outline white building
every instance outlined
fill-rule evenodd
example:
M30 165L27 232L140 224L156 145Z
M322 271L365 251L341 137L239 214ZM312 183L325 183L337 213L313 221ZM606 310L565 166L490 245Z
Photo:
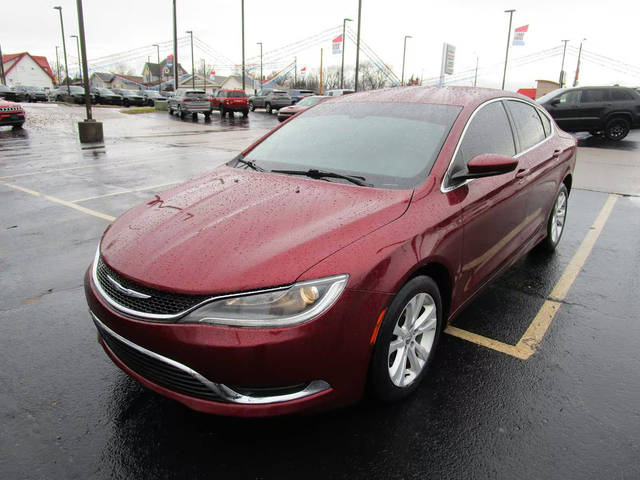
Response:
M53 88L55 81L55 77L45 56L33 56L26 52L16 54L10 54L2 55L2 59L5 75L5 81L6 85L11 86L23 85L28 86L34 86L46 88Z

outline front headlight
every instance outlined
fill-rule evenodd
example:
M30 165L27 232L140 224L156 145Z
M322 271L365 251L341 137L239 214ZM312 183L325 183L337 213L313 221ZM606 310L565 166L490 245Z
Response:
M182 319L181 323L201 323L241 327L270 328L297 325L313 319L331 307L347 285L348 275L344 274L311 281L297 283L289 287L248 294L240 294L218 299L195 310Z

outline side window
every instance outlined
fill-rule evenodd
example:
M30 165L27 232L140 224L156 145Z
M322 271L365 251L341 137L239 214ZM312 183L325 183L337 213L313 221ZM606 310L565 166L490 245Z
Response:
M511 156L515 156L515 148L512 130L503 105L500 101L486 104L477 111L467 128L457 153L451 173L454 174L466 170L466 164L473 158L479 155L490 153Z
M520 145L520 151L524 151L545 139L545 134L541 120L535 107L526 103L517 101L507 101L507 107L513 118Z
M552 129L552 127L550 119L544 113L539 110L537 112L542 122L545 134L546 137L550 136Z
M573 91L566 92L559 96L554 99L555 100L557 99L561 105L573 105L578 103L580 96L580 90L571 90Z
M585 103L602 102L606 100L606 91L603 89L586 89L582 91L581 103Z
M633 100L633 96L630 92L623 89L612 89L614 90L610 90L610 95L612 100L614 101L618 101Z

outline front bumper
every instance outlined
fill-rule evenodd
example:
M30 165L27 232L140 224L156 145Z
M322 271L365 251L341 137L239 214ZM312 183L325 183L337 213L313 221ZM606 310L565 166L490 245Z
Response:
M283 112L281 109L278 113L277 117L280 122L281 120L281 122L286 120L297 113L298 112Z
M346 290L336 303L320 317L299 326L273 329L237 328L199 324L155 323L128 318L111 307L98 295L91 275L87 272L85 288L88 303L100 334L100 342L114 362L129 375L152 390L202 412L235 416L269 416L323 410L356 402L362 396L372 347L369 342L378 315L390 300L390 295ZM154 367L143 368L108 342L114 334L137 347L166 359L183 372L192 371L202 380L195 390L184 389L184 378L176 389L164 377L159 380L149 373ZM247 391L277 392L289 388L286 394L253 395ZM202 385L209 390L202 393Z

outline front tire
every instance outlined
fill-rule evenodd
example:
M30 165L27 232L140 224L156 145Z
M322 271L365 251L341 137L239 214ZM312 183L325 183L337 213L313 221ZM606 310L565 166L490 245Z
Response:
M630 129L630 125L629 121L625 118L621 117L615 117L607 122L605 128L604 133L607 139L615 141L620 141L628 135Z
M412 279L400 290L393 300L384 317L376 341L369 370L368 381L369 391L374 398L384 402L391 402L400 400L412 393L423 379L434 356L443 325L443 312L441 296L437 284L430 277L420 276Z
M269 114L271 114L273 110L271 105L268 101L265 105L266 112Z
M554 252L563 234L566 220L568 200L569 193L566 187L563 183L557 195L547 222L547 237L542 241L541 245L543 249L549 252Z
M253 103L254 102L249 102L249 110L253 112L254 110L255 112L255 107Z

